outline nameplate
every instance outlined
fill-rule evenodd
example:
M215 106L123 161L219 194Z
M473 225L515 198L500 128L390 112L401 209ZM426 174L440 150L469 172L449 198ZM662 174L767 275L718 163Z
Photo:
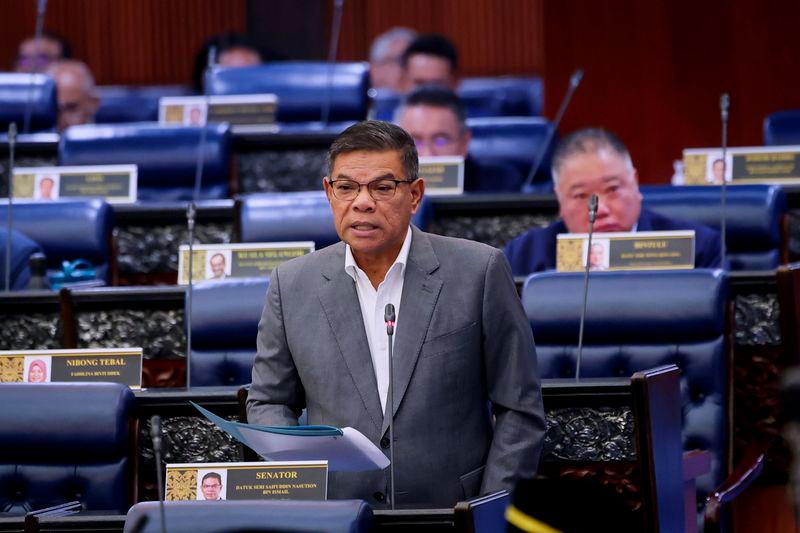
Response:
M772 147L739 147L727 149L724 162L722 156L722 150L717 148L687 149L683 150L684 177L686 185L718 185L722 183L723 176L728 183L735 184L761 183L792 184L800 183L800 146L776 146Z
M272 94L258 94L254 95L229 95L185 97L163 97L159 99L159 123L165 125L201 126L210 123L226 122L232 125L266 125L275 124L278 101L277 95Z
M0 351L0 383L24 382L29 383L62 382L107 382L120 383L134 389L141 389L142 361L143 348L112 348L106 349L42 350L24 351Z
M217 280L229 278L248 278L269 277L273 269L285 261L311 253L315 250L315 244L309 240L299 242L263 243L244 243L205 245L197 245L193 246L192 271L192 281ZM180 245L179 250L179 270L178 285L189 284L189 245Z
M693 269L694 265L695 234L693 230L649 232L623 232L597 233L593 235L589 257L590 271L650 270ZM558 271L565 272L584 271L586 266L588 234L558 234L557 239L557 254L556 267Z
M198 463L174 464L166 464L166 501L261 500L327 500L327 487L328 465L327 461L287 461L281 462Z
M419 176L425 179L425 194L432 196L443 195L462 194L464 189L464 158L453 156L430 156L430 157L419 157Z
M13 178L13 194L16 199L47 201L67 199L102 198L110 203L135 203L137 198L137 165L105 165L101 166L26 167L15 167Z

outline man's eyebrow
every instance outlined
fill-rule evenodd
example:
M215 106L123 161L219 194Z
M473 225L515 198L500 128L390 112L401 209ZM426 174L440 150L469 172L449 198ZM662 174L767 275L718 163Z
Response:
M376 177L369 181L373 181L383 179L396 179L394 173L390 172ZM348 175L340 173L336 178L337 180L341 179L345 179L354 181L358 181Z

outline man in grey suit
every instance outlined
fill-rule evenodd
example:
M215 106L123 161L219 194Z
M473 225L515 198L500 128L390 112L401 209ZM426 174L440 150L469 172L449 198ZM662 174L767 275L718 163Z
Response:
M388 347L383 314L386 303L395 305L393 429L396 507L450 507L460 500L500 489L511 490L516 479L535 474L545 428L535 351L531 330L515 289L509 266L501 251L479 243L424 233L409 224L424 195L424 181L418 177L418 158L413 139L401 128L386 122L366 121L346 129L329 148L329 175L323 181L338 234L343 242L282 264L272 274L257 341L257 353L247 405L249 423L295 425L303 408L307 409L309 423L356 428L388 454ZM357 473L331 473L328 493L331 498L361 498L378 507L386 505L389 470Z

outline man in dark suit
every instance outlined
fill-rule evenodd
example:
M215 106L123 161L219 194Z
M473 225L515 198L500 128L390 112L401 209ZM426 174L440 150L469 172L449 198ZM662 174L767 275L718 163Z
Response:
M588 200L592 194L598 194L599 202L594 232L609 232L695 230L695 267L700 268L716 268L721 266L719 233L715 230L696 223L668 218L641 207L642 197L638 187L637 174L626 147L613 133L600 129L583 129L573 133L563 139L553 155L552 171L555 192L559 203L561 219L544 228L534 228L515 238L506 245L505 252L515 275L522 276L535 272L555 268L557 235L561 233L588 233Z
M508 264L500 251L480 243L427 234L409 225L412 214L418 209L424 193L424 181L418 177L417 152L412 138L404 130L387 122L367 121L348 128L330 147L328 176L322 180L341 242L279 266L272 274L257 341L257 353L247 405L249 423L295 426L303 408L307 409L308 423L354 427L389 455L388 422L393 415L396 501L397 507L450 507L460 500L496 490L513 488L514 480L535 474L545 428L535 351L531 331L515 289ZM386 505L389 475L386 470L357 473L331 472L328 495L332 498L361 498L379 507ZM388 403L389 363L384 308L390 302L397 310L393 352L394 402Z

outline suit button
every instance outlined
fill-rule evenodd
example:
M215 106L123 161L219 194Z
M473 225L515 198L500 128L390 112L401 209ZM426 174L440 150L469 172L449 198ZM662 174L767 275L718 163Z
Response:
M388 437L384 437L380 440L380 444L381 448L385 449L389 448L390 444L390 441Z
M385 500L385 496L383 493L379 492L375 492L373 496L374 496L375 500L379 502L383 502Z

